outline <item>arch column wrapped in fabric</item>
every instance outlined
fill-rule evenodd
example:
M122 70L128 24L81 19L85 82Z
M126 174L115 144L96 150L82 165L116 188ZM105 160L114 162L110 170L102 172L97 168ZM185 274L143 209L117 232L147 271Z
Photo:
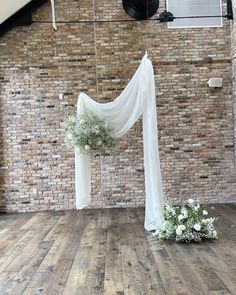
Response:
M145 221L144 226L146 230L154 230L158 228L163 220L164 202L164 198L158 146L158 133L157 126L156 103L154 73L152 63L146 53L142 59L141 63L134 75L120 95L114 101L107 103L100 103L95 101L85 94L81 93L78 98L77 111L78 114L87 110L94 112L114 128L114 137L121 137L129 131L141 115L143 116L143 138L145 182L146 197L145 206ZM76 148L75 155L76 201L76 208L81 209L90 204L91 200L90 192L91 190L91 161L90 157L81 153Z

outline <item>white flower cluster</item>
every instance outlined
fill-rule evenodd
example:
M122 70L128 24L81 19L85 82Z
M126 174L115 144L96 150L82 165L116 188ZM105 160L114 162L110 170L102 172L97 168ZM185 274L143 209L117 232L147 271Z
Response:
M162 226L152 235L157 239L161 241L168 240L174 240L178 242L192 242L190 241L200 242L203 238L210 239L217 239L218 237L217 231L215 230L214 223L215 219L214 217L206 218L208 214L207 210L202 208L198 201L194 201L193 199L189 199L187 205L180 207L174 207L168 203L166 203L164 212L164 216L165 220L163 221Z
M65 135L65 141L67 146L71 148L79 148L80 153L89 154L104 154L112 150L117 147L118 141L113 135L113 129L107 126L104 120L97 116L93 113L89 112L83 112L79 117L73 116L68 118L62 125L64 129Z

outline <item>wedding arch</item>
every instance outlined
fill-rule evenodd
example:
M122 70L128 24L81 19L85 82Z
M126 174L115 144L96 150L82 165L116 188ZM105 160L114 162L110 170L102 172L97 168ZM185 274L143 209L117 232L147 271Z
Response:
M77 114L80 114L86 110L90 110L105 119L108 124L111 123L114 129L114 137L120 137L127 133L142 114L144 160L145 182L146 197L145 206L145 221L144 226L146 230L155 230L160 226L163 219L164 203L164 198L158 146L158 134L157 125L156 106L155 85L153 68L152 63L146 53L142 59L141 63L131 80L123 91L114 101L107 103L98 103L84 93L79 94L77 106ZM76 193L76 208L81 209L90 204L91 200L91 161L90 156L81 153L76 148L75 155L75 171Z

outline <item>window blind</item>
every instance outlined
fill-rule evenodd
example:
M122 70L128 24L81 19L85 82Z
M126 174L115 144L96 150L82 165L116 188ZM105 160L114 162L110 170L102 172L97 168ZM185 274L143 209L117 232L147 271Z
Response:
M190 17L195 16L218 16L222 15L222 7L221 0L177 0L179 1L173 0L167 0L167 9L176 17L188 17L190 18L176 19L172 22L168 22L168 27L171 28L195 27L222 27L222 18L220 17L192 18Z

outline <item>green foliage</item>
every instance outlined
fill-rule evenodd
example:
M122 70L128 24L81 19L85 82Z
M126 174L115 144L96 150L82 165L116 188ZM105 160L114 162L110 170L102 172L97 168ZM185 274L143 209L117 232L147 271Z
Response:
M95 154L104 154L116 148L118 144L118 139L113 136L113 129L107 125L105 121L93 113L91 112L85 112L81 114L82 115L69 117L62 125L64 129L65 133L65 141L67 146L71 148L79 148L80 152L84 154L90 155Z
M214 226L214 222L216 218L213 217L207 218L208 212L196 201L189 199L187 205L180 207L174 207L168 203L165 204L164 213L164 220L160 229L157 230L153 235L156 239L161 241L170 240L174 240L178 242L189 242L193 241L196 242L200 242L203 238L208 239L217 239L218 237L217 231L216 231Z

